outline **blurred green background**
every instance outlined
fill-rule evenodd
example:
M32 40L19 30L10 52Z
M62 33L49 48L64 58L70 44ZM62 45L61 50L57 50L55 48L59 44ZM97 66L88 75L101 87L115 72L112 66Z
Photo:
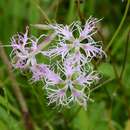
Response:
M106 60L102 60L98 66L96 63L96 68L102 73L103 77L99 85L94 87L101 87L94 90L90 97L95 101L88 103L87 111L86 111L78 106L75 106L71 108L65 108L61 109L50 106L47 105L46 94L42 88L42 84L31 84L28 80L25 75L18 71L13 72L13 69L10 73L9 70L8 61L4 61L4 55L10 56L11 48L4 48L6 53L3 52L0 56L0 130L130 130L130 44L129 34L130 30L130 10L129 10L123 25L118 34L113 41L109 50L107 53L108 56ZM110 42L122 19L127 5L128 8L127 0L123 2L120 0L51 0L0 0L0 40L4 45L10 44L10 40L11 36L18 32L24 32L27 25L38 24L44 24L49 22L53 22L57 21L58 23L69 24L75 20L81 20L89 18L89 16L93 16L99 18L104 18L103 19L98 26L99 33L97 34L97 38L103 41L104 48L106 48L109 42ZM20 87L20 92L23 96L26 103L26 105L20 103L16 93L17 93L17 89L15 90L14 86ZM31 31L29 32L37 36L39 34L44 33L44 30L39 30L33 27L30 27ZM11 77L14 73L15 80ZM1 53L3 50L1 48Z

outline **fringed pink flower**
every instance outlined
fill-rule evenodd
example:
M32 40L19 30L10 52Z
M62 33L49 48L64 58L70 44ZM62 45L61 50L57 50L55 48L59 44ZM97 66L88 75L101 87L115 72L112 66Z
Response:
M30 38L29 36L28 38L28 29L27 27L25 34L18 34L13 36L11 41L11 45L13 49L10 55L12 60L12 64L14 67L15 68L25 69L26 68L31 64L34 65L32 64L36 64L36 59L34 54L33 56L33 52L35 52L37 48L37 39L34 37Z
M61 80L61 78L55 73L51 70L50 70L48 66L44 64L36 64L38 65L33 65L30 69L33 75L32 77L32 81L37 81L43 79L45 79L47 85L53 85L58 84Z
M88 98L84 91L84 89L80 90L73 88L71 90L71 96L69 98L69 102L72 102L77 103L81 106L82 106L86 109Z
M73 32L75 31L74 27L78 25L78 22L73 22L73 23L69 25L65 25L65 26L61 24L54 24L49 26L57 33L59 38L61 38L61 40L67 40L72 41L74 39Z
M55 104L58 106L64 106L68 105L68 99L66 91L67 91L67 88L56 89L52 89L48 88L47 91L48 97L47 97L49 100L49 104L57 103Z
M89 42L91 43L82 44L81 47L85 52L86 53L87 61L91 61L93 58L97 57L102 58L103 56L106 57L106 55L102 48L103 47L95 42Z
M88 74L83 74L78 77L75 81L76 83L82 86L89 86L90 87L92 83L99 81L100 77L98 73L93 71L94 72L92 72Z
M80 37L79 35L80 39L85 39L90 38L91 40L92 36L97 32L93 29L96 29L96 24L101 20L99 20L96 18L90 17L86 22L83 29L80 31Z
M68 53L69 51L69 46L63 42L60 42L56 48L51 49L47 51L43 51L43 55L49 56L49 57L53 58L57 56L61 56L63 60L64 58Z

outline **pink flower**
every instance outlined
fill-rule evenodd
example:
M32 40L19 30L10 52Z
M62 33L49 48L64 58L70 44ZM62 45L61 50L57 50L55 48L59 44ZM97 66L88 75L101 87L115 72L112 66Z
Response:
M36 38L32 38L32 39L28 37L28 28L26 28L26 30L25 34L18 34L13 36L11 41L11 45L13 49L13 50L10 55L12 60L12 64L14 67L15 68L25 69L26 68L31 64L29 63L33 64L31 65L36 64L36 60L35 55L31 55L37 48L37 40Z
M75 66L74 68L75 62L71 57L67 57L64 62L64 69L66 77L71 77L72 75L75 71Z
M54 85L57 84L61 81L60 77L48 68L47 65L43 64L38 64L36 65L32 65L34 66L30 67L30 71L31 70L33 74L32 79L33 81L37 81L43 79L43 77L46 81L47 85L52 85L50 84Z
M50 25L54 30L60 38L58 43L58 47L56 48L54 48L47 52L48 54L49 55L54 56L61 55L62 57L62 61L66 56L67 55L72 55L70 54L75 53L81 62L84 63L89 61L90 62L92 58L99 56L100 56L100 59L104 54L105 56L105 52L102 50L102 46L97 44L99 42L94 42L94 40L92 36L97 32L95 31L97 22L101 21L94 18L90 17L86 22L83 29L81 27L79 22L74 22L70 25L63 26L63 25L58 24L54 25ZM81 52L81 48L86 52L86 56L82 53ZM80 34L78 36L74 36L73 32L77 33L76 32ZM87 42L84 41L87 40Z
M73 33L72 35L73 31L73 25L65 25L65 26L61 24L53 24L55 25L50 25L51 28L57 33L59 37L65 39L65 40L69 40L73 39Z
M68 53L69 51L69 46L66 44L62 42L60 42L59 44L58 42L58 47L51 49L47 51L43 51L43 55L44 55L48 56L52 58L53 57L59 56L59 54L62 58L63 60L64 58Z
M83 30L80 31L80 37L79 35L80 39L83 39L81 40L89 38L91 39L92 38L92 34L93 36L96 32L94 29L96 28L96 24L101 20L97 20L97 18L90 17L86 22Z
M47 91L48 97L47 97L49 100L49 105L55 103L56 103L57 106L61 105L64 106L68 105L68 99L66 94L67 88L57 89L49 89L48 87Z
M32 73L32 79L30 80L34 81L38 81L44 78L47 72L47 66L43 64L36 64L38 65L34 65L30 67L30 69Z
M40 38L35 38L34 36L30 36L29 38L28 33L28 28L26 28L26 30L25 34L18 34L13 36L11 42L11 46L13 49L10 55L12 62L13 67L15 68L24 69L29 68L29 67L34 65L37 64L37 61L35 56L40 53L42 53L42 47L45 46L46 42L52 42L50 41L52 40L51 37L48 41L45 39L42 43L38 45L39 40L44 36L45 36L44 34L39 37Z
M87 101L88 101L88 97L85 95L84 90L85 89L80 90L73 88L71 90L71 96L69 98L69 103L74 102L75 104L75 102L82 106L86 109Z
M74 82L82 86L91 86L92 83L96 82L100 79L99 74L94 71L92 71L92 72L86 75L87 74L81 74Z
M46 82L47 87L49 85L56 85L60 83L61 81L62 83L62 78L61 80L60 76L57 76L59 75L55 73L49 69L47 69L47 72L45 76Z
M71 77L75 72L80 72L81 70L81 63L80 63L83 57L82 58L82 54L81 56L79 52L77 52L77 53L72 55L68 55L64 61L64 68L65 74L67 77Z
M97 44L96 42L89 42L91 43L82 44L81 47L86 53L87 59L87 61L91 61L92 58L99 56L101 58L104 56L106 56L105 52L102 50L102 46Z

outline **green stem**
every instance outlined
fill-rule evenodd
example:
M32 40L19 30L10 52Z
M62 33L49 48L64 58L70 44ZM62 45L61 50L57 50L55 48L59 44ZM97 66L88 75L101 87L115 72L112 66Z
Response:
M42 9L36 0L34 1L32 0L32 2L41 13L43 16L47 23L51 23L51 21L44 10Z
M91 89L90 92L92 92L106 84L107 84L115 79L113 78L111 78L105 81L101 84L100 84L97 86Z
M124 75L124 72L126 67L126 63L128 55L128 46L130 33L130 29L127 36L126 44L125 45L125 49L124 54L125 52L124 57L124 58L121 71L120 75L120 79L122 79Z
M81 1L77 0L77 9L79 17L82 23L84 23L84 17L81 11L80 6L80 2Z
M108 50L114 41L122 27L126 18L128 11L129 10L130 0L128 0L125 10L124 14L120 23L112 38L108 44L105 50L108 51Z

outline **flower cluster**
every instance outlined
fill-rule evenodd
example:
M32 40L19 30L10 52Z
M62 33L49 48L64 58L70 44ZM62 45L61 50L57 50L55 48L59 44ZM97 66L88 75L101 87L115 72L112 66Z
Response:
M11 43L13 50L11 54L12 64L15 68L24 69L29 69L32 74L31 80L34 82L41 80L45 83L44 87L47 92L47 97L49 100L49 104L56 103L56 105L65 106L69 106L72 104L77 103L85 108L89 99L91 86L95 83L97 83L100 78L99 73L93 70L92 60L96 58L101 58L107 55L105 53L102 49L101 42L96 42L94 39L94 35L96 32L96 25L100 20L90 17L86 22L84 26L82 27L80 22L76 21L69 25L55 24L47 25L49 29L51 29L53 33L51 37L43 34L38 39L33 36L29 37L28 34L28 27L26 30L25 34L18 34L13 37ZM58 65L52 69L51 64L37 63L36 55L40 53L45 56L49 59L55 59L55 63ZM45 43L54 43L55 40L57 45L45 50ZM39 43L39 39L44 37L48 37L41 42L43 43Z

